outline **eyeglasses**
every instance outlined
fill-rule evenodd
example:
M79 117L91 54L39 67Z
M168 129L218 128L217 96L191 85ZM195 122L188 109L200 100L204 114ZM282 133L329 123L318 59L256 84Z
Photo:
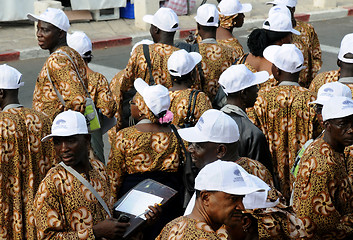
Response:
M131 105L136 105L135 101L134 103L133 100L130 100L129 103Z

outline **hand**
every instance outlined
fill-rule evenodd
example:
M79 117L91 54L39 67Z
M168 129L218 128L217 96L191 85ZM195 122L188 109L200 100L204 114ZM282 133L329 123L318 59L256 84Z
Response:
M147 223L148 225L153 224L155 220L157 220L162 212L162 209L160 204L156 204L153 206L149 206L150 211L149 211L145 214L146 220L147 218Z
M111 218L109 218L93 226L93 230L94 236L98 239L103 237L106 238L110 239L114 239L118 237L122 237L126 231L127 227L129 227L131 223L122 223L117 221L117 219Z

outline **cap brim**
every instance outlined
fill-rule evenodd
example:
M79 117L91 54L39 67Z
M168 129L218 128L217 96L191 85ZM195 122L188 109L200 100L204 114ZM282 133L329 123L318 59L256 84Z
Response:
M302 34L298 31L294 29L292 29L291 32L296 35L300 35Z
M324 105L324 101L316 100L308 103L311 104L319 104Z
M267 81L269 78L270 77L267 71L262 71L254 73L255 77L255 80L253 85L261 84Z
M245 195L256 192L262 191L266 191L266 189L259 187L237 187L236 189L222 190L222 192L223 192L234 195Z
M87 133L78 133L66 132L68 133L55 134L51 134L46 136L41 139L42 142L45 142L49 140L54 137L64 137L71 136L79 134L89 134Z
M27 16L28 19L32 21L37 21L42 19L38 18L40 17L33 14L29 13L28 13Z
M192 58L193 58L195 65L196 66L200 61L201 63L202 57L202 55L198 54L200 53L195 52L191 52L189 53Z
M273 1L269 2L266 2L266 5L270 5L270 4L274 5L277 4Z
M151 15L147 15L143 16L143 21L150 24L154 24L153 17L155 16Z
M263 52L263 55L265 59L266 59L272 63L274 63L274 59L277 53L280 49L280 46L278 45L270 45L272 46L268 46Z
M242 3L242 7L241 10L237 13L243 13L250 12L252 9L252 5L249 3L244 3L243 5Z
M145 81L140 78L136 79L134 82L134 86L137 92L143 97L143 92L145 88L149 86Z
M211 140L207 138L206 138L196 126L193 127L181 129L178 129L178 132L182 139L188 142L195 142L193 143L202 142L206 142Z

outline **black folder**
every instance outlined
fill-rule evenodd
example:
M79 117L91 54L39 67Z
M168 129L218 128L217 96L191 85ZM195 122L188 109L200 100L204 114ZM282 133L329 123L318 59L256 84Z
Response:
M142 227L146 220L143 219L132 214L127 213L116 210L116 209L126 198L132 190L135 190L151 194L163 198L161 202L161 208L172 198L177 194L177 191L169 187L151 179L145 179L133 188L117 201L114 205L113 214L114 218L118 219L121 214L127 215L130 219L130 225L125 233L123 237L125 239L129 237L136 231Z

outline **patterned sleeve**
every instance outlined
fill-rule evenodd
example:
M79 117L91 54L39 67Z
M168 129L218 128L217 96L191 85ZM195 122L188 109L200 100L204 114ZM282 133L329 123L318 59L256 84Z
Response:
M78 111L84 114L85 106L85 100L87 95L83 87L75 68L67 56L61 53L53 53L49 58L47 62L49 69L49 73L52 80L61 94L65 102L65 106L64 111L71 109L71 110ZM88 82L85 67L81 66L82 64L76 57L72 58L79 71L81 77L86 86Z
M319 39L315 30L311 24L307 24L310 32L311 46L311 53L310 51L312 66L312 78L316 78L315 77L320 69L321 69L322 63L321 55L321 51Z
M195 119L195 121L196 123L204 112L210 109L212 109L212 105L210 100L207 95L203 92L200 92L197 96L197 104L196 104L194 113Z
M86 239L95 239L92 227L85 228L79 231L70 231L71 226L65 226L64 211L66 210L61 206L62 198L56 188L54 183L50 179L50 171L47 176L41 183L38 189L35 199L34 203L35 221L37 232L37 237L39 240L44 239L64 239L62 240L82 239L83 236Z
M124 135L123 129L115 135L111 144L111 149L108 162L107 165L107 170L109 177L111 189L111 193L115 203L118 200L117 195L118 192L123 180L123 175L125 171L125 155L124 155L126 140L124 137L125 133Z
M309 235L316 234L323 236L324 234L338 232L338 229L344 230L343 224L340 224L341 216L335 205L337 195L335 187L337 187L334 178L333 173L326 170L324 162L330 162L326 155L322 154L319 152L310 151L310 145L306 152L305 152L301 161L294 191L294 202L293 206L299 218L303 220L304 224ZM327 152L328 150L324 148L316 151Z
M321 72L323 73L318 74L312 81L309 87L309 90L316 93L316 95L319 89L324 83L326 75L326 72Z
M108 82L106 78L101 74L97 72L94 73L90 75L89 76L89 87L88 91L90 92L92 98L96 104L96 107L100 109L103 115L104 115L110 118L113 117L116 111L116 103L110 90ZM91 84L91 78L95 78L94 82L95 86Z

